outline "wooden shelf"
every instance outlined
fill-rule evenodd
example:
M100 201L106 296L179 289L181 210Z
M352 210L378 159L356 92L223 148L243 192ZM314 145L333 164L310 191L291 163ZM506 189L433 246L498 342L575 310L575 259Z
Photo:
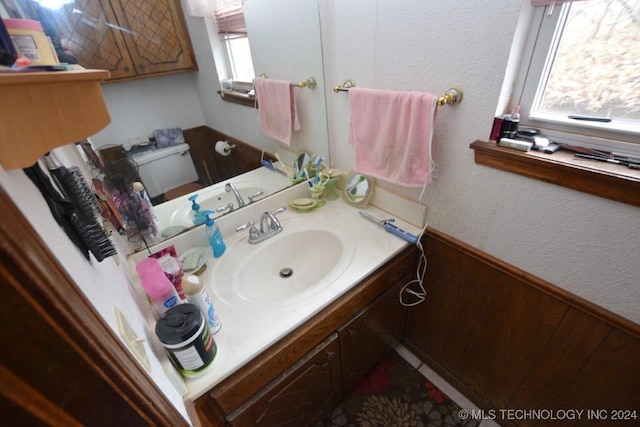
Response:
M248 106L254 108L258 108L257 103L255 96L250 96L239 92L233 91L226 91L218 90L217 92L223 101L235 103L242 105Z
M524 152L498 146L496 143L477 140L469 145L475 152L475 163L547 182L635 206L640 206L640 170L635 170L622 166L594 160L580 159L575 158L571 152L562 150L552 154L547 154L534 151Z
M106 70L77 70L57 72L0 73L0 158L0 162L5 169L25 168L33 164L45 153L56 147L75 142L90 136L101 130L111 121L100 85L110 74Z

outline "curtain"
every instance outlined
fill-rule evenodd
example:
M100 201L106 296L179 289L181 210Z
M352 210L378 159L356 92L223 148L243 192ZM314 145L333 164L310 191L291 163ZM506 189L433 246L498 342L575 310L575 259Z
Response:
M187 11L190 16L199 17L211 16L214 12L216 4L216 0L186 0L187 7Z

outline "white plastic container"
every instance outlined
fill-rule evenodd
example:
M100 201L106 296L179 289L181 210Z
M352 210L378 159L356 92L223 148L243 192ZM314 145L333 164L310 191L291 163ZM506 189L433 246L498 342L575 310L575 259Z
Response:
M199 307L206 319L211 332L213 334L217 333L221 328L221 323L217 315L216 315L212 301L208 294L204 285L198 276L189 274L183 282L183 290L189 303L193 304Z

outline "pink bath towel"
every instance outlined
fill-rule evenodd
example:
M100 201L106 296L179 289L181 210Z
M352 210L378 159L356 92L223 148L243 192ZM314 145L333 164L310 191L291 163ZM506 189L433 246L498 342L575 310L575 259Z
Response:
M373 89L351 88L349 94L351 109L351 122L350 141L355 147L355 167L356 171L400 185L412 187L420 187L431 183L432 162L431 149L436 109L436 96L427 93L386 91Z
M290 146L292 132L300 129L296 108L293 88L288 81L277 80L261 78L255 78L256 93L260 117L261 128L263 133Z

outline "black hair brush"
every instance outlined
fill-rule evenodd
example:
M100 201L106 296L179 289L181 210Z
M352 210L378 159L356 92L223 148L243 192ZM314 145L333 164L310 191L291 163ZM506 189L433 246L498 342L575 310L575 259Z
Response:
M73 206L73 211L70 217L71 224L86 246L99 262L108 257L117 254L116 249L98 220L99 214L99 209L88 185L78 167L65 168L49 153L45 158L48 168Z

